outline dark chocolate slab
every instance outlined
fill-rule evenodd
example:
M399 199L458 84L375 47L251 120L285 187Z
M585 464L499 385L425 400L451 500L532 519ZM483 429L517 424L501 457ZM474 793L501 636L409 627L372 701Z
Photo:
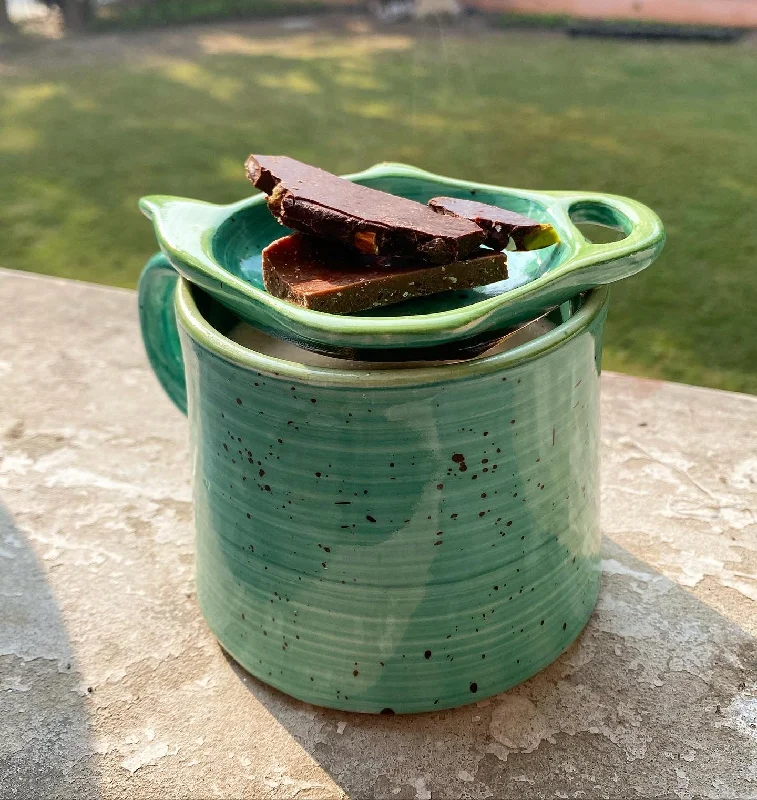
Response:
M435 197L428 202L429 207L440 214L453 216L471 221L484 230L487 235L485 244L495 249L504 249L512 238L518 250L533 250L557 243L560 237L551 225L540 223L523 215L494 206L474 201L449 197Z
M467 289L504 280L507 276L507 255L482 248L469 259L446 265L430 265L422 262L364 255L340 244L301 234L294 234L277 240L264 249L262 255L262 274L265 287L273 295L303 307L336 314L350 313L392 304L412 298L455 289Z
M362 186L285 156L250 155L246 163L247 175L254 185L269 195L268 206L280 223L295 230L342 242L368 254L415 258L439 265L466 258L484 242L485 234L475 223L457 217L440 215L421 203Z

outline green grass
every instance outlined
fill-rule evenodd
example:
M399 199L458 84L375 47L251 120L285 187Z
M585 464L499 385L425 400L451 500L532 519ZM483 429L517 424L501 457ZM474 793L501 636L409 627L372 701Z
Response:
M255 39L242 29L194 29L183 55L171 55L157 45L126 60L109 54L81 63L21 65L0 82L0 229L3 233L3 266L124 286L134 286L141 266L155 248L151 227L135 210L139 195L164 192L227 203L251 192L241 166L250 151L284 153L338 172L354 171L380 160L400 160L453 176L523 187L598 190L630 195L653 207L665 221L669 241L661 259L646 272L614 288L604 365L631 373L757 393L757 291L755 207L757 203L757 103L753 49L688 44L656 45L574 40L529 34L492 34L475 39L433 35L415 41L394 30L377 37L279 33Z
M159 26L237 17L255 17L259 18L319 12L328 9L328 0L298 0L294 3L290 0L161 0L157 2L146 1L138 4L122 4L116 3L98 8L96 17L91 27L96 30L116 30L122 28L133 28Z
M553 14L501 13L492 16L494 24L499 27L506 29L529 28L544 30L566 30L577 18L564 14Z

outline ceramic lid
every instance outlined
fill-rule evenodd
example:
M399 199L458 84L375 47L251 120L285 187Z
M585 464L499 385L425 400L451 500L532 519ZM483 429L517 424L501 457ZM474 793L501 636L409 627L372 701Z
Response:
M659 217L641 203L622 197L589 192L541 191L522 190L447 178L405 165L385 162L346 179L425 203L432 197L442 195L472 199L505 208L553 225L559 233L560 243L540 250L508 253L509 279L476 289L449 292L353 315L334 315L302 308L270 295L262 284L261 249L287 232L269 213L262 193L225 207L170 196L149 196L140 201L141 210L152 219L161 248L176 270L190 281L200 286L247 322L271 334L325 352L349 348L413 348L448 345L491 334L530 319L588 289L625 278L646 268L659 254L666 238ZM591 244L575 225L588 222L614 228L626 235L621 240L605 244Z

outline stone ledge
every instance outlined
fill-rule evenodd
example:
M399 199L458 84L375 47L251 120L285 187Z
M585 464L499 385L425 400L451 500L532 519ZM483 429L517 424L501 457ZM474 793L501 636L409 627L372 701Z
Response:
M566 797L757 797L757 398L611 374L602 376L604 585L598 607L580 641L552 666L513 691L455 711L409 717L369 717L319 709L287 698L244 674L224 657L205 627L194 600L187 425L158 388L141 350L133 292L0 271L0 699L0 796L128 798L273 797L445 798Z

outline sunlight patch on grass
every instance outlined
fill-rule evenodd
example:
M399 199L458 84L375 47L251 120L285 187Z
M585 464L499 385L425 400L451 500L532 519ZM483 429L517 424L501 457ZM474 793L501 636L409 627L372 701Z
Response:
M16 153L23 153L32 151L38 145L39 139L39 133L31 127L25 126L9 125L0 126L0 151L7 154Z
M337 74L333 79L336 84L343 87L354 88L367 91L374 90L379 90L384 87L372 74L360 74L353 71L344 71Z
M230 157L223 157L219 160L218 167L218 174L221 179L225 181L233 181L238 179L245 174L244 169L239 159L234 159Z
M412 115L411 119L413 126L426 130L433 130L437 131L446 127L453 126L456 131L461 132L484 132L487 128L486 120L477 118L466 118L457 117L453 118L439 114L427 113L416 113Z
M254 79L256 83L265 88L278 89L286 90L300 94L318 94L323 91L322 87L317 84L308 74L302 71L291 70L279 73L260 74L256 75Z
M4 94L5 99L8 105L7 109L13 114L21 114L33 111L49 100L66 93L66 88L60 85L51 83L40 83L38 84L28 84L8 89Z
M566 133L563 138L567 141L574 142L601 153L617 156L621 155L629 157L633 157L633 150L614 137L589 134L588 136L585 131L580 133Z
M95 100L91 97L84 97L77 95L71 99L71 107L74 111L87 113L96 111L97 107Z
M186 60L162 58L156 61L152 60L152 67L160 70L166 77L175 82L196 90L201 91L218 100L227 101L231 100L243 90L244 84L240 79L224 76L219 76L195 63Z
M424 112L413 112L399 104L386 101L373 100L364 102L350 102L343 105L345 111L356 116L368 119L394 121L400 124L406 124L412 128L420 130L438 131L453 127L456 132L467 132L472 133L486 130L486 121L475 117L454 117L438 113Z
M354 115L368 119L387 120L398 119L401 113L396 104L384 101L369 101L371 102L359 103L353 102L344 104L344 110Z
M260 56L269 55L307 61L313 59L338 59L354 57L364 57L372 54L407 50L412 47L411 37L399 35L383 35L357 36L347 40L339 37L324 37L311 34L295 36L258 39L240 34L224 33L209 33L198 36L197 42L204 53L211 54L234 54L252 56Z

